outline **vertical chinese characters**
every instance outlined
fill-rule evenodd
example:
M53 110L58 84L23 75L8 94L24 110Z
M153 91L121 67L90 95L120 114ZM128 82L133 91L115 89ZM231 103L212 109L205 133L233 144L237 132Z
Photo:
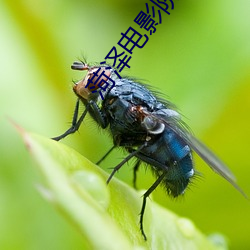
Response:
M106 59L100 63L100 65L107 64L106 61L107 60L113 60L112 67L115 68L115 74L121 79L120 73L125 67L130 68L129 61L131 60L133 51L136 48L142 49L146 45L149 40L149 35L153 35L156 31L156 26L162 23L162 16L161 11L165 12L168 15L170 15L169 9L174 10L174 4L172 0L166 0L162 1L156 0L150 0L152 6L145 2L146 8L145 13L142 9L135 18L134 21L135 24L141 28L140 32L130 26L126 31L121 33L121 37L117 44L119 47L113 46L104 59ZM113 88L115 86L115 82L109 77L110 85L108 82L104 83L100 81L98 84L98 92L103 100L103 95L101 91L105 91L109 88ZM89 88L94 90L91 92L93 93L97 92L97 87L93 86ZM118 51L117 47L123 49L122 53ZM142 34L144 29L148 34L146 34ZM88 80L93 82L92 78ZM104 74L103 72L100 74ZM118 74L117 69L119 72Z

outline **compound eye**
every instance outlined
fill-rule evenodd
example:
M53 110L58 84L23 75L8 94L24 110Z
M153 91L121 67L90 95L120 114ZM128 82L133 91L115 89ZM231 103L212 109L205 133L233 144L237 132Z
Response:
M157 120L153 117L148 116L146 117L145 117L142 123L149 133L154 134L159 134L163 132L165 128L165 125Z
M87 78L88 78L87 87L90 91L96 90L100 87L104 85L108 80L111 74L111 71L102 67L98 67L100 68L96 68L89 70L89 72Z

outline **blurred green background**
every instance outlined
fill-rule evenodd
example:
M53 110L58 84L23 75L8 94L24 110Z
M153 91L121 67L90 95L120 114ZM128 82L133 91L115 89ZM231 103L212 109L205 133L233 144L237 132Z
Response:
M90 62L100 62L121 37L120 33L126 31L129 26L136 27L133 21L140 10L145 10L145 1L68 1L50 0L27 1L0 1L0 179L0 249L81 249L82 237L52 206L42 199L34 187L39 181L39 175L18 134L8 120L8 116L26 129L50 137L59 135L69 127L76 99L72 91L72 80L80 79L83 75L70 69L71 63L84 54ZM188 0L175 2L175 7L170 16L162 14L164 19L143 49L135 49L130 63L131 69L122 73L143 79L168 96L179 108L194 133L228 164L237 177L239 184L250 197L249 173L250 109L250 2L246 0L234 1L200 1ZM196 179L184 197L175 201L169 198L160 187L152 197L158 202L182 216L190 218L206 235L217 231L227 236L230 243L230 249L250 249L250 202L245 199L229 184L209 169L201 160L196 157L196 167L203 177ZM112 143L106 132L97 129L96 125L88 117L79 132L62 141L95 162L109 149ZM149 170L142 168L139 173L138 187L146 189L154 180ZM101 165L106 169L114 166L126 155L118 149ZM132 162L119 171L117 177L130 184L132 183Z

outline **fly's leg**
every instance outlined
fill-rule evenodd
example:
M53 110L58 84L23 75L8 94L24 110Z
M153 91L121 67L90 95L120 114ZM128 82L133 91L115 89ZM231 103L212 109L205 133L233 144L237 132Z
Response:
M90 100L88 104L89 106L89 110L88 110L91 115L95 120L103 129L107 127L108 124L107 121L106 117L100 109L96 102L95 103L92 99L91 102Z
M62 139L70 134L75 133L79 128L87 113L88 111L103 129L104 128L108 126L105 115L102 113L98 106L94 101L90 101L86 106L86 108L78 120L78 116L80 100L78 99L76 103L71 127L64 133L61 135L57 137L51 138L54 140L58 141Z
M114 145L101 159L95 164L98 165L111 153L116 146Z
M133 186L136 190L137 189L136 186L137 172L141 163L141 161L139 160L137 160L135 165L133 169Z
M77 122L78 117L79 107L79 98L76 103L71 127L64 133L62 135L52 138L54 140L58 141L75 132L78 130L82 122L88 111L88 105L82 114L78 121Z
M144 144L140 146L137 150L135 150L131 153L120 163L114 168L107 181L107 185L108 184L116 172L127 162L133 157L141 150L146 146L147 146L147 143L144 143Z
M147 238L143 228L143 219L146 205L146 201L147 197L151 194L162 181L165 176L167 172L165 172L161 175L160 175L150 188L144 193L143 197L143 201L141 210L140 215L140 229L142 234L144 238L144 240L147 240Z

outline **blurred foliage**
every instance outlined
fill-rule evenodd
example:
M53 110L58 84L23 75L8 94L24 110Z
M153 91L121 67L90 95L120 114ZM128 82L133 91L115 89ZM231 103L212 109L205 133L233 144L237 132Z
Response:
M82 73L69 70L71 63L83 55L87 56L88 60L100 62L120 38L120 33L126 31L128 27L134 25L133 20L140 10L145 10L145 1L65 1L4 1L0 1L0 63L1 67L0 86L0 139L0 203L0 249L70 249L82 245L82 238L75 231L56 211L41 198L33 186L41 178L31 166L31 162L20 139L6 118L11 117L25 128L50 137L58 135L67 129L72 116L75 99L71 89L71 80L82 78ZM250 22L249 18L250 2L246 0L234 1L213 1L199 2L192 0L175 1L175 7L170 16L163 15L163 21L144 48L135 50L130 62L131 68L123 73L143 79L165 94L178 106L192 130L226 162L238 178L239 183L249 196L250 192L248 177L249 162L248 157L250 135L249 127L250 91L250 76L249 72L250 60ZM204 233L220 232L227 236L230 242L231 249L250 249L249 234L250 204L227 183L214 173L199 159L195 159L198 171L202 172L204 177L194 181L193 185L183 198L176 201L170 200L161 188L154 192L154 200L183 216L191 218ZM98 130L91 119L86 119L79 132L62 141L95 163L110 147L112 142L105 132ZM125 156L123 152L116 150L101 166L108 171ZM153 181L151 174L142 168L139 174L139 187L146 189ZM132 176L132 163L120 170L117 177L131 184Z
M152 201L148 200L143 222L145 232L147 236L147 241L144 240L141 233L137 222L138 218L138 213L141 207L141 198L142 192L136 191L132 188L118 180L114 177L109 185L106 185L106 181L109 175L97 166L72 149L62 144L43 137L28 133L19 127L17 127L20 132L29 151L37 163L38 167L44 178L43 185L36 186L46 200L55 206L75 227L81 234L83 239L83 244L77 248L84 249L133 250L140 250L147 249L156 250L168 248L173 250L182 249L190 250L194 249L215 250L222 250L227 249L226 244L212 244L210 240L214 243L214 238L207 239L194 225L189 219L179 217L166 209L164 209Z

